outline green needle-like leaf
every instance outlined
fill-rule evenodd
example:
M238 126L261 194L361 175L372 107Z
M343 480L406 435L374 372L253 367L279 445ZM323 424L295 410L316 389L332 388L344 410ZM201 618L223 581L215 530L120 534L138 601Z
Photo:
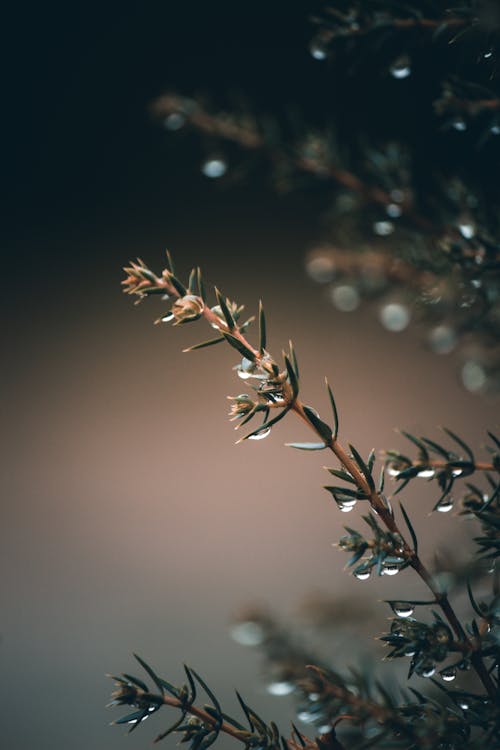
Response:
M158 688L163 696L165 690L163 682L149 665L140 657L134 653L133 656L139 663L147 673Z
M198 291L199 295L205 304L207 299L206 296L206 292L203 281L201 269L199 266L197 269L197 281Z
M221 309L227 325L230 330L233 330L235 326L235 321L231 312L230 311L226 301L220 291L215 286L215 292L218 304Z
M358 466L363 474L371 489L375 491L375 486L373 478L369 468L359 453L353 445L349 443L349 447L354 458Z
M400 508L405 521L409 531L412 541L415 555L418 554L418 540L412 524L406 511L402 503L400 501Z
M327 387L328 393L333 414L334 423L333 432L333 438L334 442L337 439L339 427L339 422L338 413L335 400L333 394L331 387L330 387L327 379L325 377L325 382Z
M298 395L299 391L299 382L294 368L288 357L289 356L284 355L284 359L287 371L288 377L292 390L293 398L296 399Z
M262 355L266 348L267 337L266 334L266 321L262 301L260 301L259 304L259 350Z
M191 346L187 348L183 349L183 353L189 352L208 347L222 342L226 339L223 337L217 337Z
M299 442L295 443L286 443L285 446L287 447L291 447L296 449L309 451L324 450L327 446L323 443Z
M304 412L309 422L311 423L318 433L324 440L327 445L330 445L333 437L331 428L317 416L315 412L309 406L303 406Z
M190 273L188 284L188 289L190 294L194 295L196 294L197 280L197 271L194 267Z
M450 437L452 439L461 447L469 459L471 463L474 463L474 455L470 447L458 436L450 430L445 427L443 429Z
M238 351L246 358L252 361L256 360L255 359L255 355L240 339L233 335L223 331L223 335L230 345Z

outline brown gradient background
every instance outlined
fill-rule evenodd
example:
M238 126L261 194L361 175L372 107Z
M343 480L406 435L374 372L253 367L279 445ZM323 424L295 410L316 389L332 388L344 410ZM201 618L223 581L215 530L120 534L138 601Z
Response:
M167 243L183 272L200 262L208 279L253 311L261 295L269 318L270 347L276 354L292 335L302 364L304 399L326 413L323 377L327 373L339 401L343 436L365 454L372 448L403 446L394 426L435 436L442 423L479 445L494 422L493 404L466 394L457 381L453 360L430 355L415 328L403 336L383 332L368 307L350 316L334 312L322 289L305 278L304 251L321 234L313 199L297 194L279 199L257 181L226 189L198 177L196 142L187 140L182 148L151 127L144 113L148 98L165 85L223 86L228 56L235 61L228 83L254 82L268 96L283 74L286 58L301 43L302 26L290 24L289 49L275 45L278 16L263 30L257 13L250 20L254 36L225 37L229 22L220 5L208 28L202 15L193 29L185 12L148 7L115 22L109 9L94 27L91 16L69 40L51 30L56 51L45 51L37 79L17 70L30 95L17 123L6 241L3 435L0 652L2 723L1 745L9 750L107 750L145 747L164 724L158 715L129 738L106 724L119 714L104 711L109 689L104 672L137 671L130 655L135 650L174 681L181 678L182 662L193 664L234 711L233 687L238 687L253 706L286 728L290 713L286 700L266 698L255 655L230 641L227 631L229 614L250 601L268 602L287 619L311 589L370 597L375 603L372 635L382 630L388 612L378 599L420 591L411 575L360 584L342 572L344 557L330 546L340 537L344 521L323 491L325 454L293 453L282 444L305 436L304 428L291 418L278 426L267 440L235 446L225 396L245 389L230 369L238 359L221 348L186 355L180 349L204 336L203 323L176 329L151 325L161 307L156 301L136 308L120 294L121 265L138 254L158 269ZM354 626L349 638L334 633L326 648L334 664L356 657L373 643ZM453 518L432 517L433 536L422 543L430 557L440 534L451 549L461 546L465 532ZM434 495L423 485L407 497L417 529L425 530ZM158 30L160 20L166 21L166 41ZM354 526L359 513L356 509L347 519ZM59 18L60 31L73 25ZM202 46L214 34L215 46ZM134 40L139 52L127 54Z

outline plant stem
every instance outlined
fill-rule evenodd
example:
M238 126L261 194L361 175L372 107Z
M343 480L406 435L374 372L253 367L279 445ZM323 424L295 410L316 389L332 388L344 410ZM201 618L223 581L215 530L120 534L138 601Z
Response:
M391 532L399 535L403 540L403 555L408 559L411 566L430 590L434 598L459 640L463 642L470 654L471 662L490 697L496 701L498 700L498 691L485 666L480 653L465 632L445 593L440 592L435 586L432 576L424 565L416 552L408 544L401 533L392 513L386 506L379 493L371 489L366 479L352 458L337 440L332 440L327 447L333 452L355 481L357 486L368 498L372 508ZM300 401L296 400L292 410L299 416L321 437L321 435L307 419Z
M377 491L372 488L355 461L337 439L332 437L328 447L353 478L358 488L368 500L372 509L382 521L390 532L399 536L402 540L402 554L429 589L457 637L469 651L471 662L489 696L496 701L499 697L497 688L485 666L481 655L476 646L466 634L446 595L437 589L431 575L420 559L416 551L409 546L400 531L392 511ZM221 333L229 333L243 344L253 355L256 363L260 363L264 355L249 343L236 324L231 328L204 303L201 314L211 325L215 325ZM305 422L320 438L323 443L324 438L320 431L310 422L298 397L294 398L290 384L284 378L282 385L283 396L290 410ZM178 299L182 296L173 284L163 274L162 278L154 277L155 287L165 291L170 295Z
M189 715L197 718L204 724L237 740L248 746L248 742L251 737L251 732L239 728L226 719L222 721L205 710L192 704L187 704L180 699L171 696L154 694L137 688L136 692L138 700L142 703L153 705L158 705L159 699L163 705L178 709ZM293 739L287 739L286 742L290 750L304 750L304 747ZM316 742L303 738L306 742L306 750L317 750Z

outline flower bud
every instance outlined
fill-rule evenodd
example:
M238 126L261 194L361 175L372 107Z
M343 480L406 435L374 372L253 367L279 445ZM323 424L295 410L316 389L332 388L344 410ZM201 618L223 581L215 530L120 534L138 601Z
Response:
M203 300L197 296L188 294L175 301L175 302L172 308L172 313L174 317L174 325L183 323L193 321L201 317L204 307Z
M246 394L241 394L234 397L228 397L232 402L229 413L230 421L233 421L239 418L247 415L252 411L255 406L254 401Z

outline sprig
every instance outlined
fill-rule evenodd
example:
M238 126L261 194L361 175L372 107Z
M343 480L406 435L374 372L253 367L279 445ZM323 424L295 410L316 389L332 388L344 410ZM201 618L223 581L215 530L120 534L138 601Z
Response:
M371 550L369 558L358 564L358 574L367 575L375 566L379 573L397 572L402 568L411 567L428 587L462 648L469 654L470 661L490 698L497 698L498 689L484 663L481 642L466 633L445 592L440 589L418 555L415 534L406 513L404 517L411 534L413 547L408 544L400 530L390 503L383 493L384 472L377 486L373 477L375 454L373 450L366 461L352 444L347 451L338 440L339 418L332 390L326 382L328 397L333 415L333 427L320 418L315 409L302 403L300 396L300 380L296 354L291 344L289 353L283 353L284 367L279 365L265 348L267 330L261 305L259 311L259 345L255 348L244 335L242 326L237 323L242 309L215 290L217 305L211 309L204 298L192 294L173 274L171 258L168 266L159 277L152 273L141 260L126 267L127 276L123 283L126 292L143 297L161 292L175 298L171 310L161 320L178 324L204 317L243 358L235 368L241 379L254 381L255 402L245 394L234 398L231 416L245 423L262 411L264 421L238 441L265 437L277 423L289 413L293 413L305 422L321 441L320 445L334 453L340 463L340 469L331 472L356 488L327 487L341 509L350 508L358 500L367 501L372 511L365 519L374 532L374 541L366 541L356 532L348 531L353 537L345 546L355 553L354 557L356 564L367 550ZM471 472L475 467L473 453L463 440L448 430L448 434L465 455L465 459L427 438L420 439L407 433L408 439L418 447L420 465L428 466L431 452L437 453L445 464L443 470L446 475L446 492L455 470ZM199 286L202 274L198 269L196 275ZM272 409L278 409L276 416L269 416ZM498 439L492 436L493 444L498 448ZM303 444L291 444L303 448Z

